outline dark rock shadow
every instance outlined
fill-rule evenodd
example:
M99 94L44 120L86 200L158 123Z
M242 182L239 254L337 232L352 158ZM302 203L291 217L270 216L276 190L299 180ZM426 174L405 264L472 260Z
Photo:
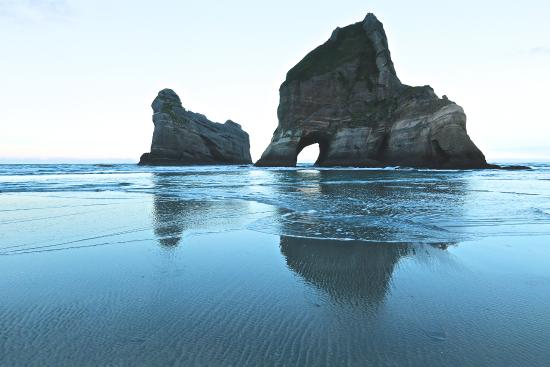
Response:
M178 177L182 175L171 173L154 173L153 180L155 186L153 204L153 218L154 232L158 239L159 243L162 247L175 247L179 245L184 231L197 226L204 213L208 211L211 206L209 202L185 199L179 196L177 191L178 185Z
M165 197L155 195L154 200L154 232L158 239L160 245L164 247L175 247L180 243L182 234L187 227L186 222L186 217L189 211L191 205L189 202L181 200L176 197Z
M239 228L246 219L250 209L246 202L237 200L212 200L208 195L208 189L191 188L189 182L189 176L197 173L184 172L180 173L169 172L165 173L154 173L153 178L153 222L154 232L158 239L160 246L168 248L179 246L185 232L196 232L221 231Z
M363 306L374 309L384 303L386 297L391 291L392 277L400 261L406 257L424 256L432 251L445 251L451 244L437 244L425 245L421 244L371 243L356 241L331 240L280 236L280 250L286 261L288 268L310 285L325 293L336 303Z
M400 259L411 252L411 247L406 244L370 243L355 241L325 240L282 236L280 242L280 248L288 267L306 282L315 287L327 293L337 303L358 303L376 306L383 302L386 295L389 291L393 272Z

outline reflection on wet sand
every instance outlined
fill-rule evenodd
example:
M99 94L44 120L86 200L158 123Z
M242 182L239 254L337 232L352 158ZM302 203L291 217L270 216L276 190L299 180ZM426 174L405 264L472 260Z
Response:
M153 222L154 232L161 246L167 248L179 246L185 231L211 231L222 232L226 230L242 228L243 219L251 212L249 203L237 200L211 201L209 197L198 199L194 198L182 197L182 181L187 178L189 174L167 173L154 173L153 178L155 189L153 196Z
M366 305L375 307L383 302L391 287L392 274L401 259L406 256L414 256L419 245L389 242L371 242L328 239L303 238L298 236L309 236L311 232L327 226L324 217L305 213L305 218L288 217L288 210L277 209L272 212L276 213L279 233L293 233L297 236L280 236L280 250L286 261L288 267L308 284L328 294L334 302ZM204 201L185 199L177 194L182 190L179 184L182 175L158 173L154 175L155 190L153 207L154 231L162 247L174 247L180 244L184 232L207 228L217 228L238 223L250 210L246 203L241 201ZM316 196L321 195L325 198L343 193L336 190L337 186L322 182L334 178L332 173L313 172L293 173L279 178L280 182L290 179L295 175L304 174L309 175L308 187L302 188L287 184L285 190L302 190L305 201L316 200ZM371 236L381 237L388 229L370 225L366 216L357 223L346 223L351 228L363 227L361 231L355 229L355 233L365 233ZM378 196L391 196L393 191L383 186L376 186L369 189L371 193L376 192ZM351 197L361 197L359 191L365 187L346 187ZM412 227L392 228L398 234L409 236L406 232ZM432 248L445 249L447 244L432 244ZM382 211L387 208L382 202L377 210ZM312 178L319 178L317 184L312 183ZM332 176L322 180L324 175ZM330 234L335 235L333 228Z
M422 213L411 213L411 220L407 222L395 221L396 211L403 210L399 215L406 216L407 203L419 194L417 189L396 189L384 181L377 182L377 173L372 173L372 184L332 184L348 178L353 174L328 171L305 170L285 173L284 181L293 181L296 185L279 185L279 190L298 190L302 195L304 208L316 209L289 214L284 210L278 211L277 225L279 233L292 235L280 235L280 249L288 267L308 284L324 292L336 303L358 304L374 308L383 303L391 287L392 276L401 259L408 256L417 257L425 253L419 249L428 247L431 251L445 250L450 243L438 242L445 238L437 227L417 225L414 216L422 216ZM438 188L433 185L427 185L426 190L431 194L436 190L461 190L463 185L458 181L447 186ZM395 241L410 239L422 239L428 236L430 245L414 243L400 243ZM369 239L367 241L334 239L338 236ZM341 204L346 205L346 217L335 218L336 214L342 211ZM462 205L454 205L454 209L460 212ZM325 203L322 208L318 204L321 199ZM342 197L346 198L347 202L342 203Z
M393 272L401 259L406 256L415 256L419 253L415 250L426 245L399 244L393 243L369 243L357 241L323 240L318 239L281 236L280 243L280 250L286 261L287 266L307 283L325 292L337 303L365 304L369 306L376 306L382 303L390 289ZM445 250L448 245L444 244L428 246L434 249Z
M166 247L175 247L180 243L183 232L189 228L196 224L197 213L206 211L210 205L206 202L193 201L181 199L174 190L177 188L177 175L157 173L152 177L156 188L153 201L153 206L154 232L158 239L160 245Z
M422 245L379 241L371 242L316 238L303 238L322 228L329 228L331 236L337 233L325 216L307 213L289 217L288 210L274 209L279 233L291 233L296 236L280 235L280 250L286 261L288 268L298 275L308 284L326 293L335 302L376 306L382 303L390 290L392 275L400 260L406 256L415 256L415 249ZM184 232L208 228L218 228L235 224L251 210L244 201L216 201L194 200L180 197L182 175L157 173L153 178L155 186L153 207L154 231L162 247L174 247L180 244ZM313 202L321 196L326 200L332 196L341 195L342 186L329 184L333 180L339 179L331 172L305 171L307 172L290 172L280 177L275 175L284 185L279 186L280 195L297 190L302 192L304 202ZM368 216L352 203L348 209L357 213L356 222L338 223L352 229L353 233L377 237L383 237L390 233L408 238L414 236L407 231L418 231L423 229L413 226L389 227L379 227L380 222L371 223ZM366 187L349 185L345 188L349 197L361 199L365 199L365 190L371 195L378 198L379 202L373 209L377 211L376 216L387 216L391 219L391 213L385 212L388 208L396 208L395 202L391 207L386 205L389 198L395 195L394 190L380 183ZM302 180L301 175L308 175L308 185L304 187L289 184L288 180ZM447 244L432 244L433 248L445 249ZM399 199L407 201L402 195Z
M323 240L287 237L281 237L280 245L281 251L286 260L288 267L308 283L325 292L332 297L334 301L345 303L366 303L373 306L382 303L389 289L393 271L400 258L408 254L410 250L408 246L403 244L369 244L353 241Z
M175 197L155 195L154 200L154 232L158 239L160 245L167 247L175 247L180 243L183 232L189 227L191 223L189 216L193 216L193 212L207 209L207 204L198 202L185 201Z

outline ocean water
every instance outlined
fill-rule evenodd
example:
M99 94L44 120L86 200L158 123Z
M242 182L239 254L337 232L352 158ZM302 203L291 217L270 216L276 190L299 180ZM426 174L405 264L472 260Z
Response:
M550 366L550 164L533 164L530 171L442 171L403 169L321 169L306 165L291 169L242 166L178 167L140 167L133 165L0 165L0 366L500 366Z

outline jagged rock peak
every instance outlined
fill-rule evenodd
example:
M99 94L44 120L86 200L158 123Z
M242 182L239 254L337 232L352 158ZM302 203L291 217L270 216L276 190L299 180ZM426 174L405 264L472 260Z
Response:
M183 110L182 103L178 95L171 89L166 88L160 91L157 96L152 103L151 107L155 113L161 112L165 112L168 110L175 108L182 108Z
M383 25L373 13L367 13L362 23L364 28L367 32L375 28L382 28L383 30Z
M239 124L229 120L222 124L210 121L205 115L186 110L183 106L178 95L172 89L162 89L152 103L154 129L150 153L143 154L140 160L140 164L155 165L186 165L209 164L251 164L249 137Z

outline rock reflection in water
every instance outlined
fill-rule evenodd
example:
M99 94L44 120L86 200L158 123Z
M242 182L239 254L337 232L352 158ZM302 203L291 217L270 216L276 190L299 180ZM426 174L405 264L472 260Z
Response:
M179 246L185 231L194 232L206 232L210 231L221 232L227 230L243 228L243 223L247 220L247 215L251 213L251 208L248 202L236 200L215 201L201 193L200 197L191 197L187 194L193 189L185 185L185 181L190 174L168 173L155 173L153 177L155 188L153 199L153 222L154 232L161 246L167 248Z
M155 173L153 177L153 181L156 189L153 201L153 206L154 232L158 239L160 245L166 247L175 247L180 243L183 232L194 222L193 217L196 217L195 213L207 210L208 204L204 202L185 200L179 197L175 191L178 175L174 174Z
M167 247L175 247L180 243L182 234L189 226L193 221L191 217L195 211L207 210L207 203L181 200L177 197L163 196L155 195L154 200L154 230L155 234L158 238L160 245Z
M394 270L401 259L406 256L415 256L415 245L390 243L369 243L358 241L325 240L282 236L280 240L280 248L288 267L306 282L325 292L336 302L341 303L364 304L371 306L376 306L382 303L390 289L392 276ZM433 248L443 250L448 246L444 244L429 246Z

